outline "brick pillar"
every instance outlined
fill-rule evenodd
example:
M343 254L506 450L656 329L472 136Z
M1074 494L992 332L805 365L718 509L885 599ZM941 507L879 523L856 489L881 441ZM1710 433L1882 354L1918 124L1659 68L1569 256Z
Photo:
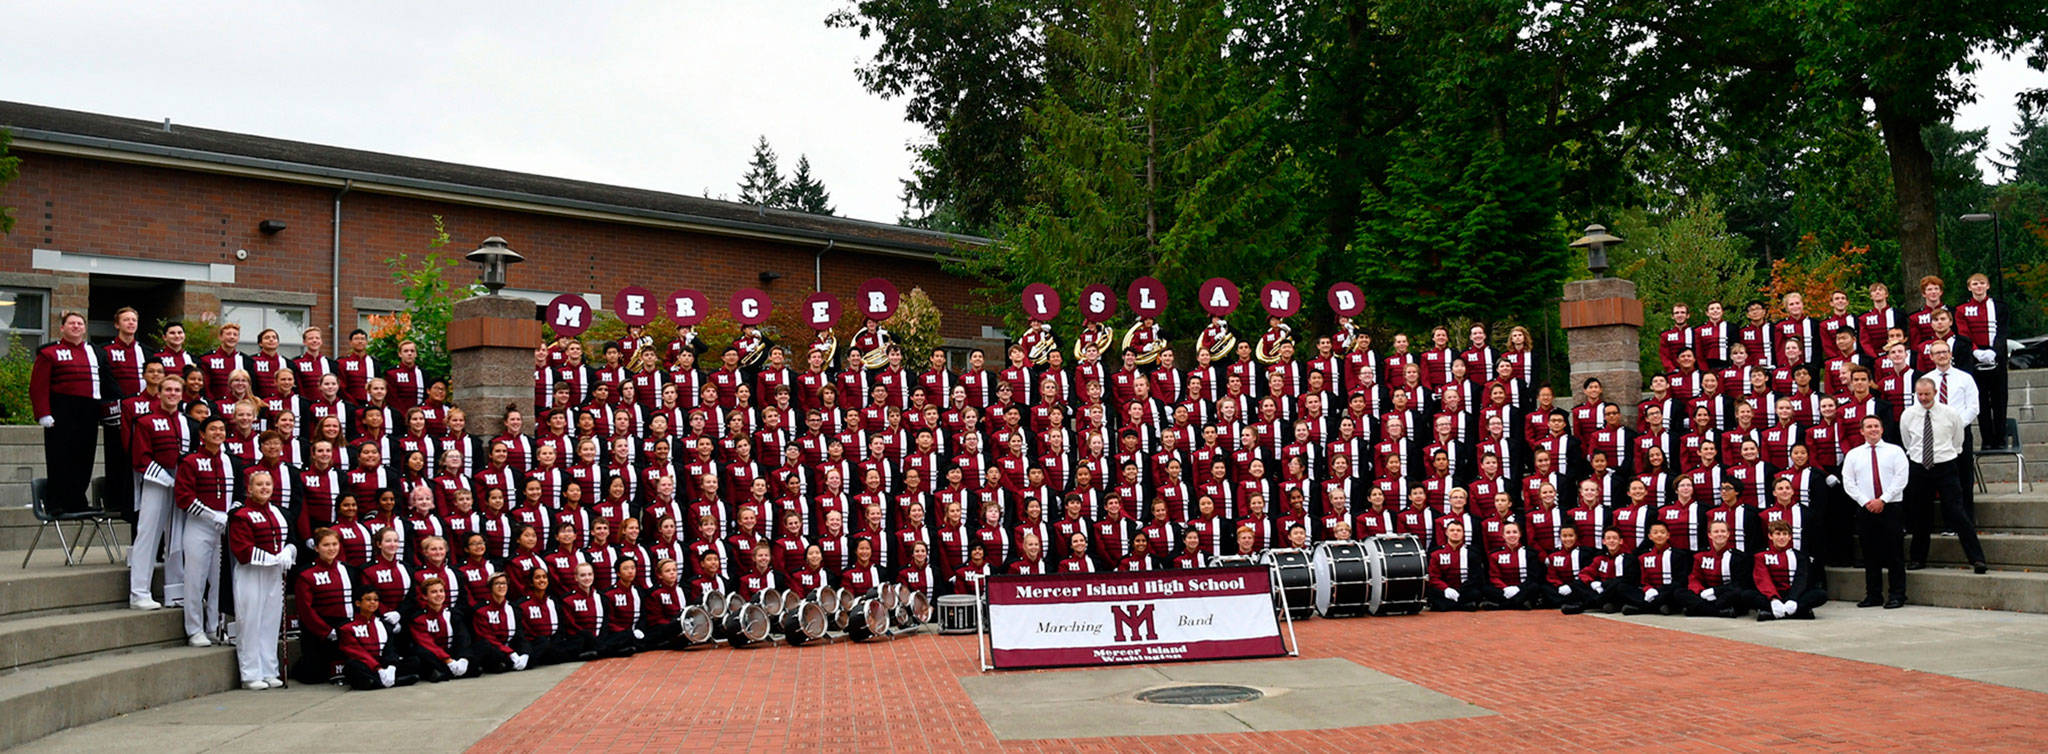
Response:
M487 295L468 298L454 303L447 339L451 362L452 402L464 409L469 433L488 437L502 433L506 405L517 405L529 417L533 416L533 349L542 342L541 324L534 316L533 302L523 299ZM535 426L529 418L528 428Z
M1639 332L1644 320L1641 302L1636 297L1636 287L1632 281L1616 278L1599 278L1569 282L1564 285L1560 314L1561 325L1566 332L1571 366L1570 395L1578 396L1580 385L1588 378L1598 378L1604 389L1604 400L1619 405L1630 424L1635 420L1635 407L1642 393Z

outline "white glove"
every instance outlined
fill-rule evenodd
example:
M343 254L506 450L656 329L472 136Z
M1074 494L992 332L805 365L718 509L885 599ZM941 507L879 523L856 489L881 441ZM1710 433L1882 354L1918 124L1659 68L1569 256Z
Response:
M330 629L325 638L331 642L338 641L338 629Z
M1444 591L1444 596L1452 601L1456 601L1460 599L1460 595L1457 589L1453 588L1446 588Z
M518 671L522 671L527 668L530 657L525 654L514 652L509 655L511 660L513 670Z
M1789 616L1792 612L1790 604L1783 600L1772 600L1772 611L1776 617L1783 618Z
M1716 589L1711 587L1702 591L1699 595L1702 600L1709 601L1714 601L1716 593Z
M287 543L277 556L279 565L290 565L296 562L297 550L296 546Z
M1832 487L1841 487L1841 480L1839 476L1831 474L1825 478L1826 484Z
M213 526L217 532L224 530L228 522L228 515L224 512L208 509L205 515L207 519Z
M1572 592L1572 586L1568 584L1564 585L1560 585L1557 590L1560 596L1569 596Z
M645 636L644 632L638 629L634 629L632 632L635 640L644 640Z
M144 473L145 481L156 484L162 487L169 488L174 486L175 479L169 471L159 464L152 462Z
M53 427L54 423L54 418L50 416L45 416L37 418L37 423L42 427L46 429Z
M259 549L255 549L251 551L249 566L273 566L278 564L277 556Z
M386 611L380 617L390 626L395 628L399 625L401 618L400 614L395 611Z
M1604 582L1598 581L1590 583L1590 586L1595 593L1600 594L1604 594Z
M1980 364L1990 365L1995 362L1996 353L1992 349L1982 348L1972 350L1972 354Z
M469 660L465 658L451 659L447 664L450 673L456 676L464 676L469 668Z
M1645 590L1644 595L1645 601L1655 601L1658 597L1660 593L1657 588L1650 588Z
M383 666L378 671L379 683L385 688L389 688L395 685L396 676L395 674L396 668L393 666Z

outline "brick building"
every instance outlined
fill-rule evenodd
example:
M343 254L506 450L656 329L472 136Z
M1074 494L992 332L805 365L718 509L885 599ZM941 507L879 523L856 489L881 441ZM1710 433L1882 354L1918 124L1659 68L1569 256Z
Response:
M942 272L936 260L957 244L980 244L986 240L856 220L802 214L696 197L511 172L17 103L0 103L0 128L11 132L21 176L0 189L0 206L13 206L16 228L0 239L0 349L13 334L30 343L50 338L57 314L87 311L94 340L112 337L112 312L125 305L140 309L147 333L158 320L211 314L243 324L246 344L265 326L278 329L293 354L307 324L345 334L369 317L402 307L384 259L426 251L436 214L444 219L455 259L490 235L502 236L528 260L512 268L506 293L544 302L561 293L583 294L602 310L617 289L637 283L662 294L680 287L697 288L719 305L739 287L762 287L783 310L820 288L847 299L867 277L888 277L903 291L921 286L943 310L946 343L958 347L993 345L995 323L967 312L967 282ZM465 278L477 269L463 262Z

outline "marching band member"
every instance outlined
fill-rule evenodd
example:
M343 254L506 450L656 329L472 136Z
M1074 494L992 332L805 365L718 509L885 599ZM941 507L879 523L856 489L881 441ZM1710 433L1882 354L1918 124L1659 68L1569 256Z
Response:
M229 516L227 532L228 549L235 563L233 583L239 633L236 650L243 687L253 691L282 686L278 652L279 643L270 639L280 635L283 611L283 584L286 568L296 563L296 548L289 543L289 518L270 501L274 483L268 471L252 472L246 482L244 499Z

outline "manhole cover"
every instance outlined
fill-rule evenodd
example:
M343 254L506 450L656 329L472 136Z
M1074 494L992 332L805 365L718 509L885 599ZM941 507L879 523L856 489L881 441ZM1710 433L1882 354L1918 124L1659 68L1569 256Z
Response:
M1141 701L1158 704L1185 705L1215 705L1240 703L1261 699L1264 693L1254 688L1232 685L1205 684L1168 687L1141 692L1135 697Z

